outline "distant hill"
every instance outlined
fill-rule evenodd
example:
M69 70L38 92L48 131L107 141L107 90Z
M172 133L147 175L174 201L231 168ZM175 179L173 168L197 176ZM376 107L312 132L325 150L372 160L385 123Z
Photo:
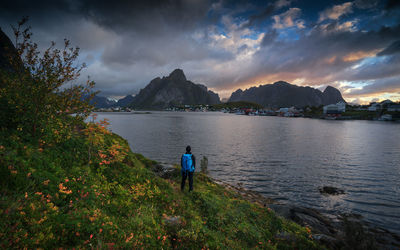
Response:
M116 106L122 107L126 107L130 105L133 101L134 97L132 95L128 95L124 97L120 99L119 99L115 105Z
M95 106L95 108L109 108L114 106L117 102L109 99L103 96L98 96L96 95L90 102L90 104Z
M293 85L283 81L280 81L273 84L261 85L258 87L254 87L244 90L239 89L233 93L229 99L229 102L247 101L257 103L265 107L275 108L296 106L297 107L314 106L325 105L339 102L344 100L339 90L333 87L329 86L322 93L320 90L309 87L304 87Z
M161 109L174 106L183 105L208 104L218 104L220 101L218 94L208 90L206 86L200 84L196 84L186 79L186 77L181 69L175 69L169 76L161 78L158 77L154 79L134 97L131 106L135 108L143 109L147 108L152 109Z

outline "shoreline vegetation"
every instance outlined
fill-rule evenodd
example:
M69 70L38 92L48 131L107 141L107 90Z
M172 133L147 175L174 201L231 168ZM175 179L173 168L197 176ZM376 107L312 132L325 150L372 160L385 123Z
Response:
M44 142L40 145L27 142L21 138L14 136L2 141L0 148L0 164L6 168L1 168L1 175L4 179L1 184L0 218L0 247L5 248L45 248L66 247L91 248L95 247L136 248L230 248L234 249L255 248L290 248L313 249L321 248L320 244L313 240L310 229L278 217L271 209L248 201L232 191L217 184L204 174L196 174L195 193L181 192L179 186L179 171L175 171L169 178L162 178L154 174L153 168L157 163L131 151L127 142L119 136L108 131L102 123L94 124L84 124L69 139L55 145ZM93 152L89 161L88 151Z
M5 248L33 248L37 247L50 248L60 247L67 248L75 247L82 248L162 248L166 249L179 248L220 248L243 249L252 248L275 249L318 249L325 248L334 249L349 247L354 249L398 247L400 239L386 230L369 227L359 217L352 215L344 215L339 221L312 209L280 204L257 193L243 188L214 180L202 173L196 173L195 191L191 193L180 191L180 172L178 166L166 167L131 151L126 140L108 131L103 122L84 124L65 142L54 145L50 145L45 142L41 145L33 144L14 136L3 142L0 147L1 165L9 167L0 169L4 180L1 186L0 215L0 247ZM92 151L92 158L88 161L88 151Z

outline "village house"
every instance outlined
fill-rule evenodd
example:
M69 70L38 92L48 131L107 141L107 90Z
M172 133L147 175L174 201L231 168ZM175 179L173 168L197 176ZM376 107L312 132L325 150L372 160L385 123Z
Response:
M323 113L326 114L340 114L346 111L346 103L344 102L337 102L339 103L327 105L323 107Z

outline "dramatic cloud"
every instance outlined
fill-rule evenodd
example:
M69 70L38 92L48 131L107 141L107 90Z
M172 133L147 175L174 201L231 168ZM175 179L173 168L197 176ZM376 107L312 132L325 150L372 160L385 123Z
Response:
M303 20L295 20L300 17L301 13L301 9L297 8L290 8L290 9L283 13L279 15L274 15L273 17L274 21L273 28L278 29L282 29L291 27L296 26L301 29L301 28L305 28Z
M352 8L353 4L352 2L347 2L340 5L336 5L331 8L329 8L320 13L319 21L321 22L322 21L328 19L336 20L340 18L341 16L352 12Z
M16 0L3 3L0 12L0 26L8 35L12 35L9 24L15 24L23 16L29 16L34 35L33 39L38 42L40 48L46 48L52 40L60 44L65 36L81 48L80 61L88 63L88 68L83 72L81 81L90 75L103 95L116 97L136 93L155 77L167 75L176 68L183 68L188 79L205 85L226 97L237 88L243 88L284 80L300 85L323 88L327 85L338 87L349 101L368 101L375 98L400 97L400 27L399 22L400 6L396 0L364 0L325 2L316 3L311 1L279 0L263 2L258 1L202 0L166 0L133 1L117 0L113 1L99 0L22 1Z

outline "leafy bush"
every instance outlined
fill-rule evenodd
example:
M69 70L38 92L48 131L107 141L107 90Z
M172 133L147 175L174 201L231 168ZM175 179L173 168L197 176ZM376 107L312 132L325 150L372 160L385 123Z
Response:
M16 49L8 49L16 52L8 54L10 66L15 70L0 69L0 103L2 107L0 114L0 129L9 133L15 133L25 138L33 138L38 142L39 140L60 142L70 137L72 129L89 115L93 107L88 102L95 93L90 92L94 85L93 81L88 80L84 86L75 84L65 85L77 79L85 64L75 64L79 54L79 48L71 48L69 40L65 39L63 49L56 48L54 42L41 54L36 43L32 42L31 37L30 27L25 28L27 19L23 19L17 27L13 27L16 45Z

